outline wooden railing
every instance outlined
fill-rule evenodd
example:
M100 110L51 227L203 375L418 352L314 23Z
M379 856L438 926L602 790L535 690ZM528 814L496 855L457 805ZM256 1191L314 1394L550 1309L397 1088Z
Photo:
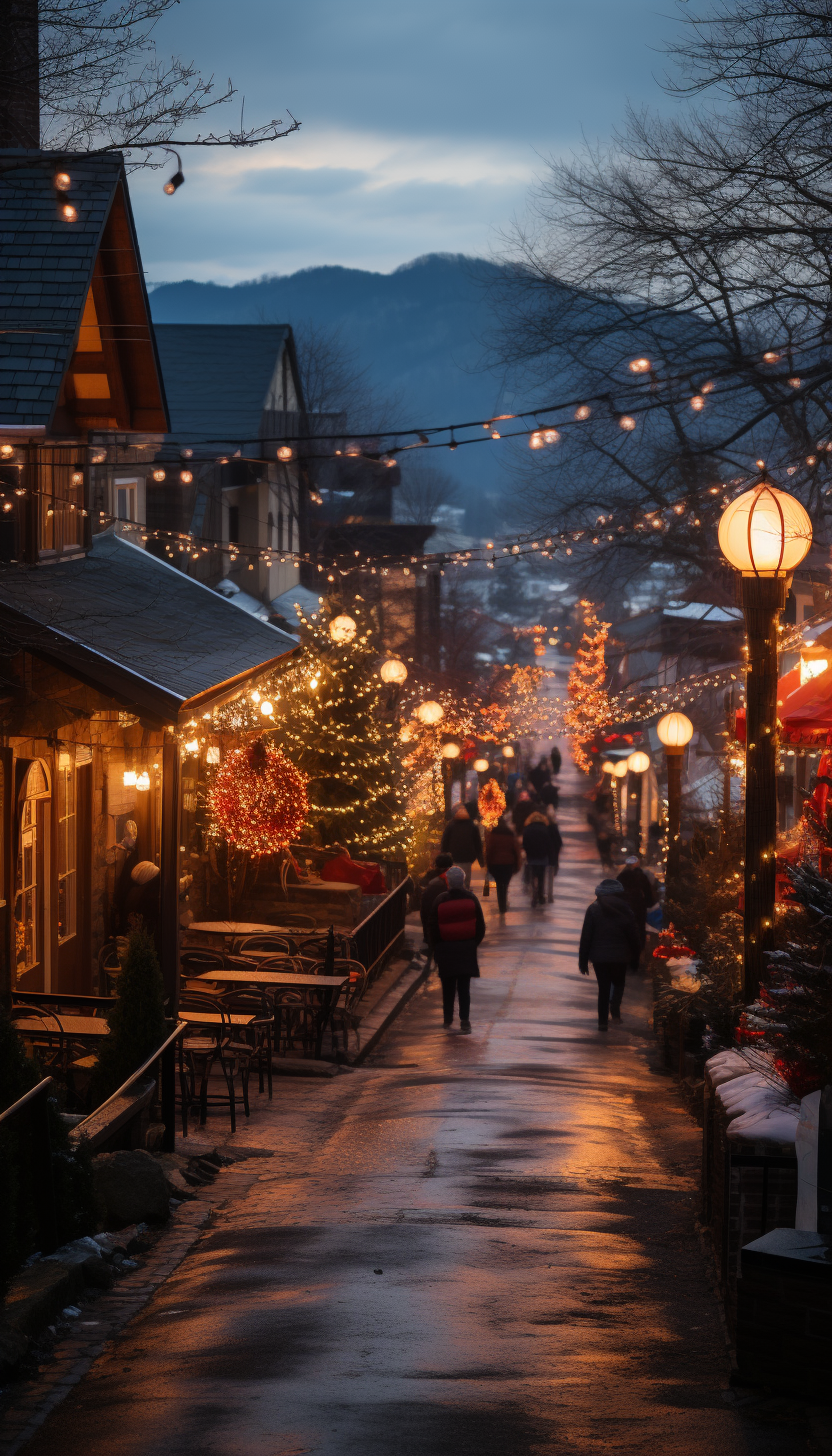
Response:
M372 912L350 933L355 947L355 958L368 970L368 980L372 981L376 977L403 937L410 893L413 888L413 880L408 876L374 908Z

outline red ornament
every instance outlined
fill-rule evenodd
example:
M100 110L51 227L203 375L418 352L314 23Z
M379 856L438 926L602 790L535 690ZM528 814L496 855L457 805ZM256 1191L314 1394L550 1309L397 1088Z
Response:
M307 779L285 756L280 749L267 746L261 738L246 747L234 750L227 756L218 771L209 795L209 808L218 827L229 844L255 855L270 854L287 847L304 825L308 814Z

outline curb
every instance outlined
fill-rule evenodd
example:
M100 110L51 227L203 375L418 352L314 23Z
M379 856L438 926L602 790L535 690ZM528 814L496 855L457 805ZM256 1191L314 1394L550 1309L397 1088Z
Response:
M360 1065L377 1045L388 1028L418 990L427 980L430 968L426 958L421 952L417 952L396 982L381 999L367 1018L360 1025L359 1032L368 1034L355 1054L347 1057L347 1065L353 1066Z
M99 1296L85 1311L92 1315L98 1328L93 1337L81 1332L90 1326L83 1325L61 1341L56 1359L37 1377L21 1383L10 1404L0 1417L0 1453L4 1456L14 1456L32 1437L48 1416L80 1381L108 1345L145 1306L156 1291L185 1258L201 1235L212 1214L212 1204L205 1199L182 1204L176 1212L162 1239L142 1266L107 1293Z

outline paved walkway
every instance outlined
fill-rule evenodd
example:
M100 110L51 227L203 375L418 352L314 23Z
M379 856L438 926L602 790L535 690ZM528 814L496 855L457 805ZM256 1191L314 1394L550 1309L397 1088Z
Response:
M725 1339L695 1218L699 1134L667 1080L651 1071L646 985L628 988L624 1026L604 1036L596 1031L594 985L577 976L575 950L581 917L598 873L576 795L561 815L566 841L556 905L532 913L516 886L506 926L498 927L494 898L485 902L489 931L474 992L472 1036L444 1032L436 979L419 992L367 1066L322 1083L279 1079L270 1116L261 1111L234 1141L266 1152L249 1192L223 1209L196 1248L26 1449L33 1456L464 1456L619 1452L682 1456L786 1456L829 1450L827 1418L790 1403L755 1399L746 1407L729 1388Z

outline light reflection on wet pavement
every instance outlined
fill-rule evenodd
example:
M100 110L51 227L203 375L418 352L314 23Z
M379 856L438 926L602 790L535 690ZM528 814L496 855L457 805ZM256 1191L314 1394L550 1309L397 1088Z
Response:
M787 1401L750 1398L729 1389L726 1345L708 1259L696 1228L699 1133L667 1079L651 1070L648 986L628 986L623 1029L598 1034L592 984L577 975L576 944L582 915L599 873L577 796L563 805L565 847L555 905L532 913L515 880L506 927L500 929L493 897L484 903L489 928L473 993L472 1036L444 1032L436 978L411 1002L367 1066L324 1083L279 1078L269 1112L257 1098L255 1116L233 1143L273 1151L274 1157L241 1165L258 1176L247 1194L227 1203L194 1251L26 1449L33 1456L354 1456L524 1456L528 1453L672 1453L676 1456L784 1456L831 1450L828 1415Z

